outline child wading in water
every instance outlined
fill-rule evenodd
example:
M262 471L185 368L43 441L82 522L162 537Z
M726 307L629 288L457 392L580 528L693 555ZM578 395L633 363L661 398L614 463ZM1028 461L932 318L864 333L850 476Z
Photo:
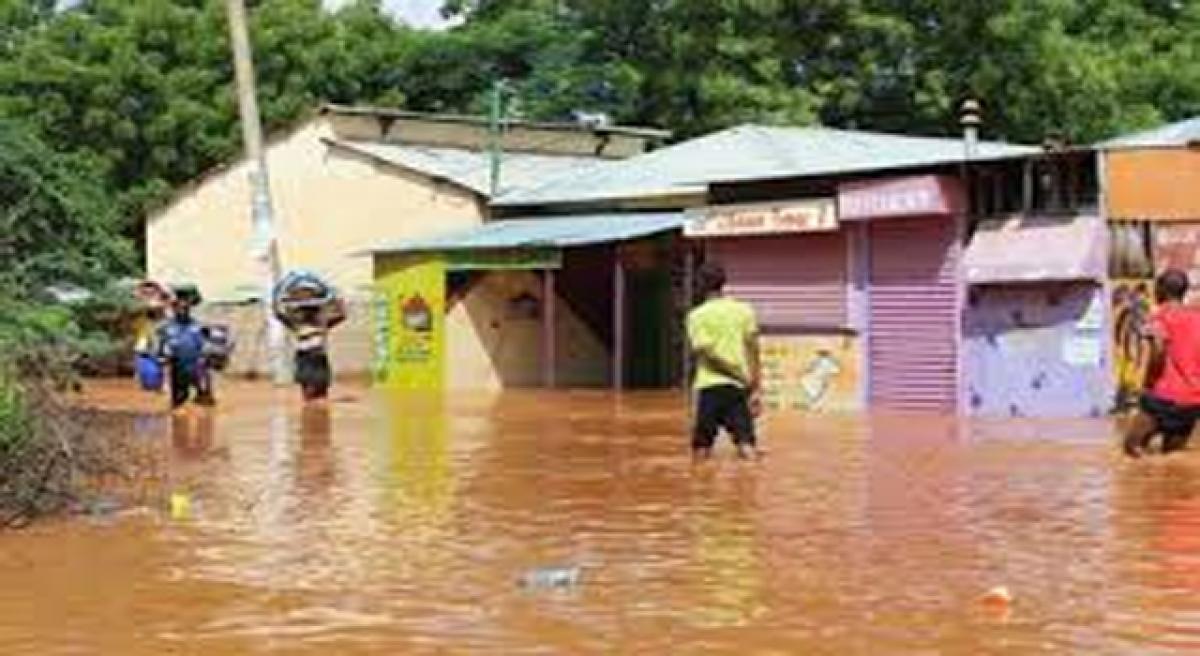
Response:
M704 264L698 273L698 286L704 301L687 316L687 332L691 348L696 360L694 388L697 394L696 416L692 439L693 458L699 461L710 458L715 440L722 427L730 433L741 459L759 455L756 443L754 418L758 409L758 393L761 380L757 322L753 308L747 304L724 295L726 277L723 269L714 264Z
M1156 435L1161 435L1161 453L1180 451L1186 447L1200 414L1200 311L1182 304L1190 284L1186 273L1170 268L1155 280L1155 295L1158 306L1151 315L1149 334L1144 337L1151 343L1144 390L1138 410L1131 421L1124 440L1124 453L1135 458L1149 453L1150 443Z

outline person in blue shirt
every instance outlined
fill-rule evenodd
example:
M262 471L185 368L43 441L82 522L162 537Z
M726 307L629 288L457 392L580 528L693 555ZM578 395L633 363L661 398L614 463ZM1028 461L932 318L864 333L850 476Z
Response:
M172 317L160 327L159 334L160 355L169 366L170 374L169 380L172 409L176 409L187 403L195 390L195 403L202 405L212 405L214 401L211 383L205 360L205 347L206 341L205 328L191 316L192 299L181 294L174 303Z

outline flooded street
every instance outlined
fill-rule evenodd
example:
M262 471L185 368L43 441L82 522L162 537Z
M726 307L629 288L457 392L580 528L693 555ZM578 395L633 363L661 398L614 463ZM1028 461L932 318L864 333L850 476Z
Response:
M343 384L326 411L301 409L293 389L227 384L214 414L176 419L153 413L158 399L135 396L123 381L92 392L101 407L140 406L127 425L152 474L134 488L149 509L50 521L0 536L0 654L430 653L1109 654L1191 653L1200 648L1200 457L1131 464L1116 457L1109 422L978 423L962 427L930 419L833 417L778 419L764 423L765 461L739 464L722 441L715 464L693 469L686 452L686 413L677 392L616 397L604 393L526 392L456 400L400 399ZM543 567L577 568L578 581L521 578ZM987 607L979 598L997 585L1012 592L1011 607Z

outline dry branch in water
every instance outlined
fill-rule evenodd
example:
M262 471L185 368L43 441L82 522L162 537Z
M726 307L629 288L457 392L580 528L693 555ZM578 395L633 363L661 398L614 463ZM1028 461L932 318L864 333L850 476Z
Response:
M63 510L80 500L81 488L87 481L120 473L117 458L110 444L110 435L96 429L94 414L71 407L64 394L74 383L62 361L66 354L53 349L38 349L15 357L0 373L0 528L23 526L38 516Z

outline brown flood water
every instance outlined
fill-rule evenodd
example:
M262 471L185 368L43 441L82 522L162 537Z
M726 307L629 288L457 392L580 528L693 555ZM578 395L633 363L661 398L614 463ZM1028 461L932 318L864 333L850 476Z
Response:
M1106 422L978 423L965 426L929 418L848 417L775 419L764 424L767 460L749 465L734 461L725 442L714 465L694 470L686 457L681 395L524 392L430 403L341 386L327 412L301 410L294 391L233 384L221 388L222 403L211 416L175 420L148 412L159 403L121 382L91 392L96 404L142 408L128 428L153 474L134 490L150 506L147 510L51 521L0 536L0 654L709 653L788 654L1188 654L1200 649L1200 460L1191 455L1150 463L1125 463L1111 450L1113 427ZM582 578L570 589L527 589L516 584L525 571L551 565L579 566ZM1009 611L984 609L978 597L999 584L1013 593ZM189 516L172 519L166 497L173 490L190 494Z

